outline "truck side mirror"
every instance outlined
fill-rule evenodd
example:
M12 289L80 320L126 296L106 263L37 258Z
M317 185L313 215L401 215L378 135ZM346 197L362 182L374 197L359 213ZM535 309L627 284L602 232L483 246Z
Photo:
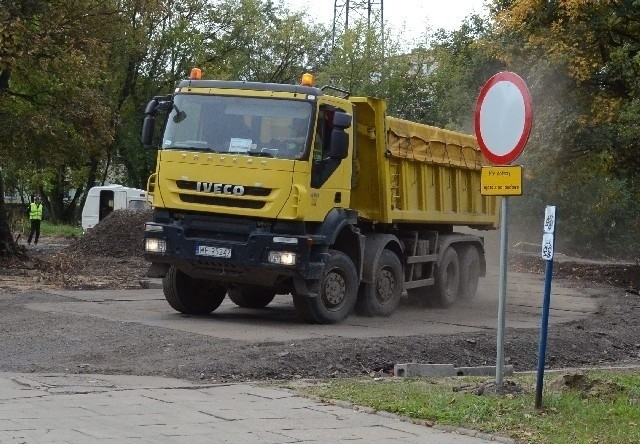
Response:
M171 109L172 103L169 96L156 96L148 102L144 110L145 118L143 124L141 136L141 141L144 147L148 149L153 149L153 138L155 126L155 117L158 111L166 111Z
M350 127L352 123L352 117L350 114L342 112L337 111L334 113L333 122L333 126L339 128L345 129Z
M147 115L144 120L142 130L141 137L141 141L143 145L146 149L153 149L153 139L155 124L155 117L152 115Z
M331 135L331 144L329 156L331 159L340 160L347 158L348 154L349 140L349 135L345 132L343 128L334 128Z

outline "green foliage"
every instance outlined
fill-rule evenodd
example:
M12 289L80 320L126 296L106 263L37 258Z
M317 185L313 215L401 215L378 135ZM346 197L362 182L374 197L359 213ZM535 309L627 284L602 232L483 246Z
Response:
M515 71L527 81L535 103L534 129L521 161L525 167L525 196L516 200L517 219L529 221L549 203L557 204L562 219L560 240L568 250L583 254L631 255L640 249L638 222L640 194L640 42L640 3L636 0L608 2L589 1L495 0L488 2L490 19L471 16L452 32L439 31L427 42L408 49L388 26L383 36L362 22L354 24L332 44L330 30L312 22L312 14L292 13L277 2L266 0L173 0L165 1L105 0L0 2L0 162L10 186L26 194L43 193L53 220L74 221L88 187L116 178L124 184L143 188L155 165L155 153L141 150L139 138L144 108L151 96L169 93L176 81L186 77L192 66L202 67L207 78L296 83L304 71L316 72L319 85L331 85L349 90L351 94L386 98L390 115L472 133L472 114L478 92L489 77L501 70Z
M401 380L333 380L329 384L297 390L323 398L344 400L355 404L414 418L434 421L442 425L459 426L510 437L529 443L561 444L586 443L634 443L640 441L640 391L640 376L635 373L622 374L594 372L586 375L593 387L584 390L560 388L552 385L553 375L548 375L543 393L543 411L534 410L535 386L535 375L517 376L505 382L505 388L510 388L510 382L523 389L523 393L518 393L501 396L486 394L482 396L475 394L471 388L486 384L481 378L462 377L456 378L420 378Z
M429 120L433 125L473 133L472 123L474 106L479 92L484 83L494 74L504 69L504 63L493 55L490 42L492 38L488 25L478 16L472 16L463 22L459 29L450 32L440 31L436 34L433 46L433 56L437 69L430 75L429 82L431 86L434 105L429 116Z
M613 2L595 2L584 0L565 2L541 2L537 0L497 1L493 1L494 27L485 44L492 44L495 56L505 62L508 69L518 72L527 81L532 93L535 111L532 136L520 162L525 165L525 195L516 202L516 221L525 226L532 224L532 211L543 212L545 204L556 204L559 212L559 231L557 241L565 252L587 255L609 255L637 258L640 245L638 218L640 214L640 161L637 155L640 133L640 115L638 101L640 94L640 9L636 0Z

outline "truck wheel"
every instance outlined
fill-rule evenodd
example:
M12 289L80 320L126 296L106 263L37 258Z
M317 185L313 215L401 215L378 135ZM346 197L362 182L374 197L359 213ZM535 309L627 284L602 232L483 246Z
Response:
M275 291L269 289L252 286L244 286L236 288L231 288L227 293L230 300L240 307L247 308L264 308L274 299L276 294Z
M452 247L448 247L445 251L438 266L437 264L434 271L435 283L435 303L441 307L450 307L456 300L458 296L460 280L460 266L457 253Z
M213 281L193 278L182 272L172 265L163 279L163 291L166 299L172 308L181 313L198 315L210 313L219 307L225 297L226 289Z
M460 274L460 285L459 292L460 298L466 300L471 299L476 295L480 274L480 262L478 250L474 245L467 245L461 251Z
M399 304L402 291L403 281L404 274L400 260L393 252L385 249L382 253L377 265L374 275L374 283L361 283L356 308L356 312L361 315L368 316L388 316L392 314Z
M301 318L308 322L314 323L325 324L340 322L350 315L354 308L357 298L357 271L351 260L344 253L329 249L330 258L325 265L323 275L318 283L317 296L311 297L304 295L294 295L293 299L296 310Z

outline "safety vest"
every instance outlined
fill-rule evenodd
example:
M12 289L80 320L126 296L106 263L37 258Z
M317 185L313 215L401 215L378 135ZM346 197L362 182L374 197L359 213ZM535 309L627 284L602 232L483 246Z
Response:
M42 204L39 205L35 203L31 203L30 206L29 216L31 220L42 220L42 214L43 208Z

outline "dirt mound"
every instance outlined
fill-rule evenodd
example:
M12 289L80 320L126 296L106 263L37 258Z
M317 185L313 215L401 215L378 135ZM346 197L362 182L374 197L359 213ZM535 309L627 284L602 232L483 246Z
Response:
M631 293L640 294L640 263L631 264L627 263L584 263L573 261L567 261L559 262L554 260L553 269L553 277L600 284L604 283L611 286L622 288ZM545 270L546 264L540 257L514 252L511 259L510 267L516 271L526 272L540 274L544 274Z
M143 253L143 236L145 223L152 219L152 210L136 210L126 209L124 210L116 210L66 248L64 252L77 253L87 256L104 256L118 258L142 257Z

